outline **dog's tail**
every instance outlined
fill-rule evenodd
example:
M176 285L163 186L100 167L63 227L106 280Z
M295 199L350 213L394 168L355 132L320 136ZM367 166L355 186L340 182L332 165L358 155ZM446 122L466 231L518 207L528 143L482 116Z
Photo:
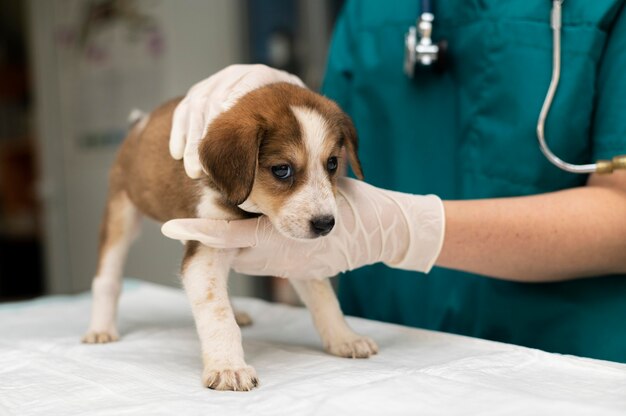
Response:
M133 109L132 109L128 116L127 120L129 128L131 128L137 123L141 120L148 116L148 114L139 109L135 108Z
M129 131L134 130L138 132L142 131L146 125L149 119L149 114L146 113L136 108L129 113L127 121L128 123L128 127Z
M127 120L129 129L133 127L139 122L144 119L147 118L148 114L136 108L134 108L129 114Z

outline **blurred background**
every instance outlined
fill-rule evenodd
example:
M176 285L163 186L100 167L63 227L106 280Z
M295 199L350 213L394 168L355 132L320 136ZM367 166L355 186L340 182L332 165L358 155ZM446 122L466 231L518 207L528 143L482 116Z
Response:
M298 74L313 90L318 88L324 72L326 53L334 21L343 0L0 0L0 301L27 299L46 294L76 293L89 289L96 265L98 231L106 194L108 169L125 134L128 113L134 108L148 111L167 99L184 94L192 84L233 63L263 63ZM183 246L160 235L158 224L145 219L141 237L131 249L125 275L163 284L178 286L178 271ZM229 282L231 294L294 302L286 281L234 275Z

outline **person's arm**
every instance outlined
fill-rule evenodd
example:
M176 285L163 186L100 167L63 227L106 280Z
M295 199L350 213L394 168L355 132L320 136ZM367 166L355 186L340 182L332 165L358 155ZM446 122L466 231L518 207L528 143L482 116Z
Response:
M611 274L626 273L626 172L616 172L610 175L593 174L589 178L587 186L534 196L464 201L444 201L446 220L446 231L442 251L436 263L439 266L456 269L508 280L531 282L545 282Z
M507 280L530 282L545 282L626 272L626 173L622 172L607 176L591 176L588 186L541 195L524 197L461 201L444 201L443 206L437 197L405 194L377 188L360 181L342 178L339 183L338 214L337 224L329 236L313 240L294 240L281 235L264 216L255 219L232 221L217 221L201 219L184 219L170 221L163 226L163 233L172 238L198 241L217 248L243 248L234 259L233 267L241 273L307 279L322 278L382 261L391 267L417 271L428 272L433 264Z

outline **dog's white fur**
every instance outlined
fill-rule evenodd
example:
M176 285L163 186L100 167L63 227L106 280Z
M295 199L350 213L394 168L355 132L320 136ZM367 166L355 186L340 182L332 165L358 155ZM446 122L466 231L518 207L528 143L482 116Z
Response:
M285 203L272 221L273 225L283 234L295 238L311 238L310 223L310 218L325 216L336 216L337 208L331 184L328 179L322 163L321 164L323 143L329 134L326 121L319 113L312 109L292 106L291 110L295 116L300 126L307 151L308 178L306 184ZM264 208L262 205L258 207L264 212Z

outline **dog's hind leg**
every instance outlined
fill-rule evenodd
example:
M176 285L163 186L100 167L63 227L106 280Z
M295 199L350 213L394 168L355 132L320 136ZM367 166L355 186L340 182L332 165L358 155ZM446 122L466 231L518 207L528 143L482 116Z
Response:
M92 283L92 310L91 319L88 331L81 341L87 343L105 343L115 341L119 338L116 322L118 300L121 290L121 280L126 256L132 242L138 234L141 217L137 209L128 197L125 191L117 189L112 185L101 226L98 268Z
M315 327L320 335L326 351L334 355L350 358L366 358L377 353L378 348L374 341L368 337L357 334L349 327L344 317L333 289L328 279L303 281L290 278L290 282L312 315Z

